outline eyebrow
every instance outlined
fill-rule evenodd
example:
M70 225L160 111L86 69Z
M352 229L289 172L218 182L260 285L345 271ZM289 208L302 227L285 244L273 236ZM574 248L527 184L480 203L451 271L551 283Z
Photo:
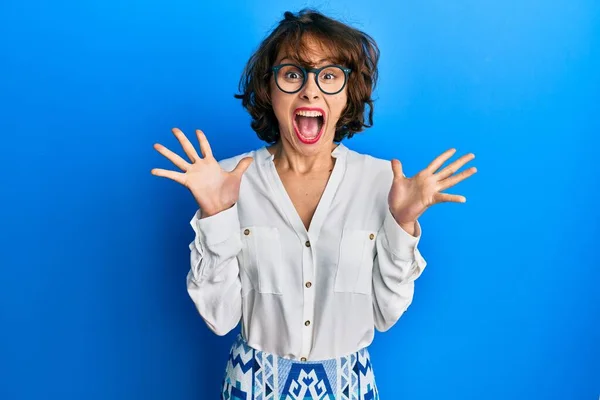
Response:
M320 60L316 63L319 64L325 62L331 62L331 60L327 58L324 58ZM295 61L293 60L287 56L285 56L278 62L280 63L287 59L287 60L291 61Z

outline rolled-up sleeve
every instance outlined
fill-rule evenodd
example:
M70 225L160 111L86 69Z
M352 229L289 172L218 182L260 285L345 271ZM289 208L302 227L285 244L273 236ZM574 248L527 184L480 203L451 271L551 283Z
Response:
M241 283L239 275L239 266L237 257L241 250L240 226L237 203L230 208L212 216L200 219L201 211L196 212L190 223L195 233L194 241L189 244L191 266L187 276L187 290L198 311L210 329L218 335L224 335L236 327L241 317Z
M414 294L414 281L421 275L427 264L417 248L421 235L421 226L417 220L416 225L415 236L409 235L396 221L388 209L383 223L377 236L376 245L376 254L373 269L373 305L375 328L380 331L386 331L392 327L411 304Z

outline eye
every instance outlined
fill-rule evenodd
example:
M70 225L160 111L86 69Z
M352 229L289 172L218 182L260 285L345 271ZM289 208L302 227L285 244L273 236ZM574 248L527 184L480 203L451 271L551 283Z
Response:
M338 80L339 80L342 75L343 75L343 71L341 70L337 67L330 67L320 72L319 79L323 82Z
M294 71L290 71L285 74L285 76L286 78L291 79L302 79L300 74Z

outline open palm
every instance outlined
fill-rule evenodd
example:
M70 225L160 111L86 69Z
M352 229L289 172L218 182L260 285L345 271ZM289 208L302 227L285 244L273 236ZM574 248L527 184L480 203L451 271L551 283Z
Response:
M223 170L213 155L209 142L201 130L196 130L202 156L200 157L191 143L181 130L173 127L172 131L180 143L189 160L189 162L164 146L158 143L153 146L157 151L168 159L183 172L155 168L150 171L153 175L170 179L179 183L188 188L194 197L202 211L203 216L213 215L232 206L238 200L241 178L253 160L251 156L241 159L234 170L230 172Z
M395 159L391 161L394 177L388 198L390 210L399 224L410 224L417 220L427 208L435 204L445 202L466 202L466 197L440 192L453 186L477 172L476 168L472 167L456 175L454 173L469 161L475 158L474 154L470 153L461 157L436 173L437 169L457 151L453 149L449 149L432 161L429 166L411 178L404 177L402 170L402 166L399 160Z

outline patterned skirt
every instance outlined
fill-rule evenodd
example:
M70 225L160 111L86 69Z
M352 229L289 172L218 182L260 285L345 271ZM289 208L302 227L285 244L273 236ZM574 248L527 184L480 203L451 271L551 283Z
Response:
M300 399L321 400L378 400L379 397L367 347L349 355L333 359L314 361L300 361L288 359L250 347L239 333L231 349L222 383L221 400L296 400Z

